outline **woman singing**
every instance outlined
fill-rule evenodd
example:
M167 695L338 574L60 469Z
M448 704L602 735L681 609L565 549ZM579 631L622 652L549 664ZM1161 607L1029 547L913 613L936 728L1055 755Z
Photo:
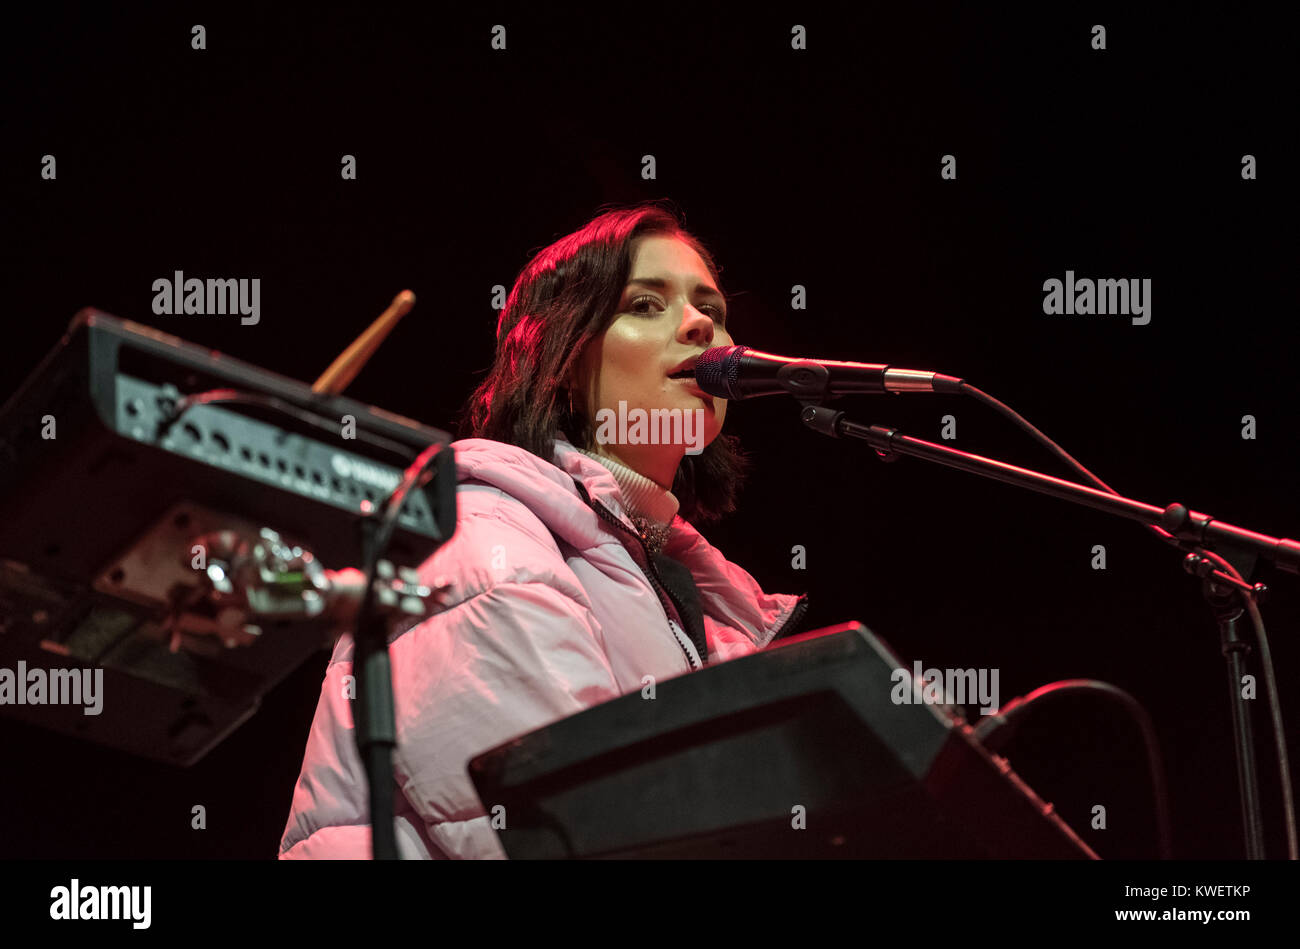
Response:
M720 435L728 403L703 393L685 370L709 347L732 345L717 269L709 253L666 209L649 204L607 212L538 253L518 276L498 323L495 363L467 404L454 448L458 474L456 533L419 569L423 583L450 588L446 609L390 639L398 743L393 756L396 829L401 856L429 859L505 857L466 771L469 758L523 734L666 678L754 652L795 629L806 609L808 595L766 594L749 573L726 558L693 527L731 513L747 462L733 436ZM365 773L356 749L346 677L352 674L352 637L340 637L327 670L279 852L280 859L371 857ZM638 435L636 417L667 419L674 408L701 427L642 427Z

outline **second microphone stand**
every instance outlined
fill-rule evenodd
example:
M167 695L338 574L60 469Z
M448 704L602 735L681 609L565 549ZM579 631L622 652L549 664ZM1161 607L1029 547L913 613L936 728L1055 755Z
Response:
M1256 555L1271 559L1279 568L1300 574L1300 542L1277 538L1230 525L1176 503L1163 508L1024 468L908 436L891 427L859 424L843 418L845 413L802 398L801 420L814 431L838 438L847 436L869 442L883 461L895 461L900 456L912 456L987 477L1167 530L1188 554L1184 566L1204 578L1203 593L1218 621L1224 658L1228 669L1235 748L1247 859L1264 859L1263 827L1251 721L1241 684L1249 646L1237 634L1237 623L1244 611L1238 582L1215 570L1213 562L1196 552L1202 546L1220 546L1253 562ZM1242 584L1244 590L1261 599L1267 590L1264 584Z

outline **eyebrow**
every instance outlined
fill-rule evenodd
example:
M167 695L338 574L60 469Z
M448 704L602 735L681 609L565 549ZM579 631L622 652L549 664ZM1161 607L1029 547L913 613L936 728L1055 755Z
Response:
M667 290L670 281L660 277L647 277L628 280L629 284L639 284L660 290ZM701 283L696 286L694 292L697 296L701 295L716 298L726 303L726 299L723 294L709 286Z

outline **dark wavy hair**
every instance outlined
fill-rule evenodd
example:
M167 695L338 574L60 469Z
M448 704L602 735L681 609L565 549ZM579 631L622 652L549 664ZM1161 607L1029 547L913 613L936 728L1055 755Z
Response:
M717 265L701 241L685 231L677 213L659 202L649 202L603 211L582 228L558 240L536 254L519 274L498 320L495 360L486 377L470 396L460 414L458 437L482 437L516 445L553 464L556 430L577 447L592 449L595 430L593 420L587 417L585 395L573 389L584 352L612 322L631 272L633 239L650 234L677 237L697 251L724 297ZM735 436L720 434L698 455L685 455L676 472L671 489L680 502L679 515L694 524L715 522L736 509L736 498L751 463Z

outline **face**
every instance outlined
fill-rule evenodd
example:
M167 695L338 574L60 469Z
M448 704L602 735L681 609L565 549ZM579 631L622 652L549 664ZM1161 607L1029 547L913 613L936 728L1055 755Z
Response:
M711 347L733 345L725 326L726 305L702 259L688 244L672 236L648 235L632 241L632 269L613 321L583 356L582 367L588 399L588 413L599 433L599 410L607 410L616 430L620 399L625 402L629 431L639 409L651 431L652 409L679 409L701 430L676 444L619 444L616 439L589 446L590 450L613 457L666 488L671 488L673 477L687 449L709 444L721 433L728 402L702 393L692 380L669 379L669 375L684 361ZM672 442L663 436L653 440Z

